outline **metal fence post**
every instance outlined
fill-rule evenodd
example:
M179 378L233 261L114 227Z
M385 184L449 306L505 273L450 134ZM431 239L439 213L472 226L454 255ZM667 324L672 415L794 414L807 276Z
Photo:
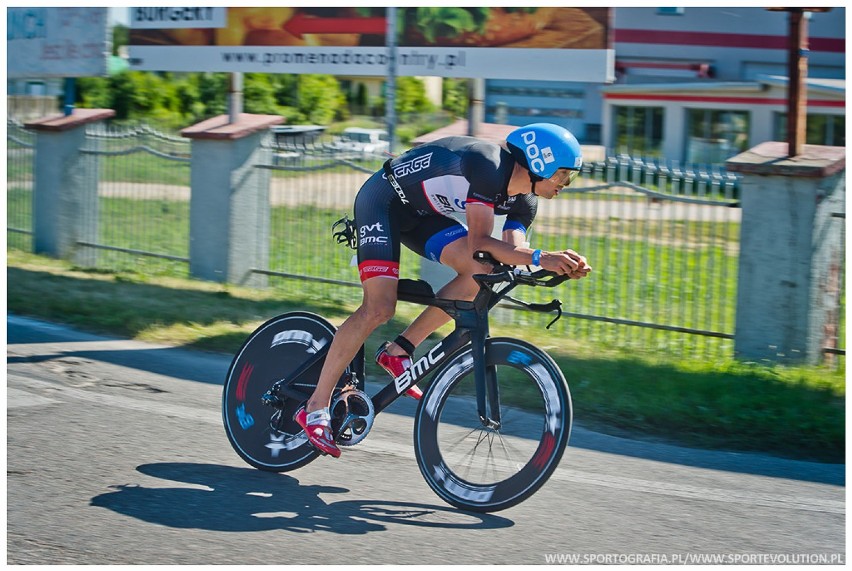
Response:
M190 234L190 274L202 279L261 287L266 286L266 276L255 273L251 269L266 267L269 251L269 171L255 165L269 163L262 155L270 152L261 145L262 135L269 127L284 122L281 116L241 114L235 122L229 122L228 116L223 115L184 129L182 135L192 140L191 167Z
M842 226L831 218L834 212L843 212L845 205L845 148L805 145L803 155L787 158L787 144L769 141L727 161L728 170L742 173L742 220L735 337L735 352L738 359L815 363L822 359L824 349L830 341L826 336L836 325L836 315L840 293L837 281L843 263Z
M36 133L34 169L33 220L33 248L35 253L82 262L76 257L84 255L77 242L93 241L97 238L98 164L96 158L88 157L82 152L86 143L86 125L112 117L116 112L108 109L75 109L71 115L47 117L25 124Z

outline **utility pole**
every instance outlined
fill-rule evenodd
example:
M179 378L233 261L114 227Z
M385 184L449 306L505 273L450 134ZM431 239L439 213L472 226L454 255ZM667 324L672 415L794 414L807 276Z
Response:
M801 155L806 137L807 97L808 41L808 21L810 17L809 12L826 12L831 8L769 8L770 11L784 11L789 12L788 53L788 80L787 125L788 157Z
M238 122L240 114L243 113L243 72L234 72L229 75L228 102L229 122L234 123Z
M477 136L480 134L481 126L484 120L485 79L481 78L471 78L468 84L469 95L468 116L468 136Z
M389 153L395 153L397 148L396 127L396 116L395 105L397 65L396 11L396 7L387 7L386 12L387 23L386 44L388 52L388 69L385 98L386 104L386 121L389 140Z

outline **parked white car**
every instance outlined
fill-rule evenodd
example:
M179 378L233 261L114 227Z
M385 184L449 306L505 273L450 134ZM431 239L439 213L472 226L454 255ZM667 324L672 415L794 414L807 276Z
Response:
M347 128L334 143L333 146L336 150L361 154L381 154L389 151L388 133L381 129Z

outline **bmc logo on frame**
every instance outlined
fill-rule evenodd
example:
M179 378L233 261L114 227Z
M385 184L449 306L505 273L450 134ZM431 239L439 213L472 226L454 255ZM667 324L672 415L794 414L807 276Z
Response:
M428 354L419 359L408 369L399 376L394 379L395 385L398 393L401 394L418 379L422 377L431 367L435 365L445 356L440 343L432 348Z
M544 171L546 164L554 163L555 159L552 150L549 146L541 148L536 144L536 135L534 131L523 132L521 136L525 147L525 153L528 159L529 165L533 172L538 174Z

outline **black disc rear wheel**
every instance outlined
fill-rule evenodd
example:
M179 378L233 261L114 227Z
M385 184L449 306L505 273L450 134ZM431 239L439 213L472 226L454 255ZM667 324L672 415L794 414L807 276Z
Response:
M285 398L278 407L264 405L261 398L275 382L286 378L330 344L336 331L335 327L321 317L307 312L294 312L281 315L268 321L251 334L233 360L224 383L223 398L223 418L227 436L234 449L247 463L261 470L281 472L296 469L314 460L320 454L308 442L301 428L292 418L302 401L296 398ZM319 359L292 386L308 397L316 386L324 359Z

